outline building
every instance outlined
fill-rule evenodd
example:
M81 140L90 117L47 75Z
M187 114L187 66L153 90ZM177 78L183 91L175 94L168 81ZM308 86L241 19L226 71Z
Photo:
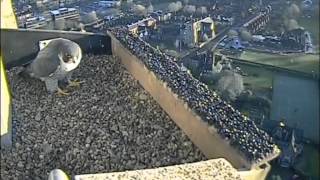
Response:
M183 44L188 46L192 46L194 45L194 41L193 30L192 22L186 22L183 26L181 30L181 39Z
M59 0L36 0L36 4L37 8L43 8L47 7L45 8L59 7L59 2L60 4Z
M313 1L311 0L304 0L302 3L303 8L306 9L310 9L313 5Z
M32 15L32 7L31 5L27 5L20 8L17 8L15 11L15 13L18 20L19 18L25 16Z
M194 22L190 22L190 21L184 24L184 29L183 27L181 33L182 41L183 43L189 46L200 46L207 41L215 37L215 29L214 22L211 17L208 17L201 20Z
M281 44L284 46L289 48L293 50L300 50L306 52L311 52L313 51L313 47L311 38L310 33L302 28L298 28L284 33L281 37Z
M51 15L53 21L60 19L79 19L80 17L79 11L77 9L73 8L58 8L60 9L50 11L50 15Z
M101 29L105 24L105 21L102 19L97 19L97 20L91 23L85 24L84 25L85 30L88 31L94 32Z
M80 2L80 0L59 0L59 7L64 7L65 5L72 4L78 2Z
M47 20L43 17L29 17L31 18L27 18L23 24L23 26L21 27L28 29L38 29L46 26L47 24Z
M260 12L258 16L256 16L249 21L243 25L243 27L249 30L252 34L256 33L262 29L270 20L270 16L272 9L272 8L269 4L267 7Z
M216 24L220 24L222 25L229 26L233 25L234 21L234 18L232 17L227 17L219 15L214 18L216 22Z
M15 13L17 18L18 24L19 27L23 27L24 25L24 23L27 19L32 17L33 15L32 10L31 8L27 8L27 9L24 8L20 11L18 11Z
M129 25L127 25L129 31L133 33L134 34L140 34L144 29L148 27L149 28L155 29L156 27L156 19L155 19L151 17L147 18L140 20L139 21Z
M38 9L39 8L44 8L49 9L63 7L66 5L75 3L81 1L79 0L36 0L35 3Z
M161 22L165 22L171 19L172 17L172 13L168 12L169 13L164 13L163 11L159 10L157 11L156 11L152 13L151 12L151 17L152 17L158 21Z
M121 2L122 1L116 0L110 0L106 1L99 1L98 4L99 6L106 7L111 7L120 6Z

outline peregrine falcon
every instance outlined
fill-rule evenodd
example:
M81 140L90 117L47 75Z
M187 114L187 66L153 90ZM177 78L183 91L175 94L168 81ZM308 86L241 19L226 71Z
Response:
M53 39L46 44L46 46L41 49L34 60L29 64L25 68L21 73L21 75L27 75L33 78L39 79L45 82L46 88L50 93L58 91L57 92L64 95L69 94L59 89L58 82L66 81L69 86L78 86L80 82L75 82L71 81L71 76L74 69L78 67L82 57L82 51L79 45L72 41L65 39L61 38L57 38Z

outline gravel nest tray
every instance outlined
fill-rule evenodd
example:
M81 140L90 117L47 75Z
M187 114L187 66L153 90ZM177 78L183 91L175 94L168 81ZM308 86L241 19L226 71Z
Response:
M197 149L184 133L180 130L170 118L152 98L124 68L119 61L111 56L97 56L87 55L83 57L79 68L75 70L73 77L84 81L79 88L68 89L70 96L60 96L56 94L51 95L47 93L43 82L32 79L25 79L17 75L20 69L18 67L7 72L13 96L13 148L8 150L1 149L1 179L47 179L49 172L56 168L60 168L70 175L93 173L101 173L149 168L199 161L206 159L199 149Z

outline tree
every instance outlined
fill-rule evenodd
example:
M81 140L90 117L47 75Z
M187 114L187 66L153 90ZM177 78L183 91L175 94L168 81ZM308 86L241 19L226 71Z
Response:
M298 29L300 27L298 23L295 19L290 19L286 21L285 22L284 24L286 28L289 32L290 31L296 29Z
M196 14L203 15L209 13L207 12L207 8L204 6L201 7L197 8L196 12L198 13Z
M65 19L60 19L55 21L54 22L54 29L57 30L65 30L66 26L65 27L66 22Z
M176 4L178 8L178 11L182 9L183 8L182 3L181 1L177 1Z
M299 17L301 12L299 7L297 7L299 6L295 4L291 4L289 8L288 6L287 13L289 18L291 18L295 19Z
M173 3L169 3L168 8L169 12L176 12L176 6L175 2L171 2Z
M77 28L78 24L80 23L74 20L69 20L68 18L65 22L65 27L68 31L69 30Z
M45 27L44 29L54 30L54 22L53 21L49 21Z
M97 15L95 11L91 11L93 12L88 13L81 17L81 21L85 24L91 23L97 21L98 17L97 19Z
M231 30L233 29L229 30L228 35L228 37L232 38L238 36L239 35L237 31L235 30Z
M192 5L186 5L183 10L185 13L190 14L194 14L196 10L196 7Z
M175 2L173 2L168 5L168 8L169 12L174 12L175 13L180 10L182 9L182 3L179 1Z
M148 13L152 13L154 10L153 5L151 4L147 7L147 11Z
M126 2L122 2L120 6L120 9L123 11L127 11L133 7L134 5L132 0L127 0Z
M219 75L220 77L217 83L216 84L216 88L221 94L224 99L228 101L234 101L242 92L244 90L243 79L241 75L237 73L230 70L223 70Z
M85 29L85 27L83 23L79 23L78 28L79 28L81 32L86 32Z
M252 34L248 31L244 29L242 31L241 29L240 36L244 41L251 41L252 39Z
M146 8L142 5L134 5L133 8L133 13L140 16L144 16L148 13L147 12Z

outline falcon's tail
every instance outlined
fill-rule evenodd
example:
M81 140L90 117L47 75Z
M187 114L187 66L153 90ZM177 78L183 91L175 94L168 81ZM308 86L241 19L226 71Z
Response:
M31 73L30 75L31 71L30 73L31 70L29 65L28 65L25 67L24 68L20 73L19 71L18 75L24 78L31 78Z

